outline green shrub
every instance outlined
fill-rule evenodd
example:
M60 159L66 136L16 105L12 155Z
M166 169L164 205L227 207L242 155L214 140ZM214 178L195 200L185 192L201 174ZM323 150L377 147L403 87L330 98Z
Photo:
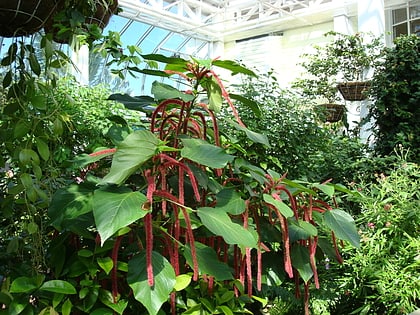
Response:
M360 194L357 200L362 210L357 220L362 241L360 249L348 252L349 257L345 261L346 275L343 279L348 295L345 299L348 307L356 314L406 314L420 307L420 280L419 276L420 260L420 241L418 237L420 230L420 194L418 188L420 184L420 170L419 165L407 162L401 159L389 176L379 173L376 182L365 185L360 185Z

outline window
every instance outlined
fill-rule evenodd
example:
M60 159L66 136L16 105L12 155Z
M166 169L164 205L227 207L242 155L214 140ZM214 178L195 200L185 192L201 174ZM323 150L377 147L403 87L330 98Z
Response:
M392 10L391 14L392 22L392 30L393 38L397 37L404 34L416 34L420 37L420 1L410 1L403 7L397 8Z

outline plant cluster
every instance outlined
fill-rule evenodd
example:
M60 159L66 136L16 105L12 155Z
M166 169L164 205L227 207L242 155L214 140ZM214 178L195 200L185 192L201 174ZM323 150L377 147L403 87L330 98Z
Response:
M220 136L216 115L226 100L233 115L232 127L246 134L249 139L269 146L266 137L250 130L243 123L213 67L220 67L236 73L254 74L250 71L230 61L169 58L157 55L142 56L147 60L166 63L165 71L153 72L165 77L181 78L187 89L181 91L156 81L152 90L154 96L148 104L142 102L137 107L148 114L149 124L137 123L136 128L122 116L112 118L116 128L98 127L100 134L106 129L111 141L109 148L82 155L74 161L72 173L54 158L57 151L53 145L63 145L65 136L78 138L78 133L71 133L71 114L63 113L55 97L57 82L51 69L64 63L64 55L51 49L51 42L46 37L41 42L46 64L40 64L31 45L12 45L1 64L9 69L3 79L5 102L2 106L2 157L4 163L14 168L12 176L5 170L1 183L5 187L2 204L3 222L19 218L14 231L8 229L1 241L9 260L19 257L15 264L5 264L0 271L3 278L1 295L2 311L12 314L34 313L95 314L160 314L181 312L187 314L249 314L248 306L253 300L264 301L253 295L270 283L266 275L275 265L279 277L292 278L304 300L305 314L309 313L309 287L312 282L319 287L316 256L322 253L339 257L337 239L345 240L358 247L359 239L352 217L338 208L335 197L339 192L350 193L344 187L327 183L317 184L290 181L273 171L267 171L247 161L247 156L236 156L233 147L244 152L239 146ZM78 140L76 151L90 148L95 145ZM95 134L95 130L78 126L82 132ZM43 188L53 180L57 180L46 193ZM81 168L75 179L74 167ZM96 119L103 119L101 110Z
M264 74L258 74L258 78L244 78L243 82L235 87L238 92L254 103L242 103L238 100L236 106L241 114L241 118L249 128L266 135L269 140L270 146L252 142L244 135L234 129L227 123L222 121L221 130L231 141L235 140L246 152L248 159L264 168L272 168L282 173L287 173L290 178L321 182L330 179L338 183L349 183L355 179L355 174L360 167L354 167L363 159L365 152L365 147L356 135L344 135L333 126L329 127L319 122L325 115L306 103L304 99L280 87L274 73L269 72Z
M418 122L420 118L420 109L418 105L420 101L420 65L419 61L420 55L420 40L418 36L414 35L410 36L403 36L396 38L394 46L385 50L383 61L377 65L369 93L373 96L374 100L369 110L369 114L368 119L373 119L373 127L371 130L375 137L375 150L377 155L384 156L392 154L396 145L401 145L405 148L410 150L408 158L412 161L419 163L420 159L420 141L418 136L420 133L420 128Z

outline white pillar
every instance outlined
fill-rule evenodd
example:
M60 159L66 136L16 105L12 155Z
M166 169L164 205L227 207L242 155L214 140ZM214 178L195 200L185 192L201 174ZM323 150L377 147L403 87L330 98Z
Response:
M377 36L382 36L385 45L385 19L384 0L358 0L358 32L370 32ZM361 139L365 141L368 140L371 133L368 129L370 129L372 125L371 122L364 125L360 131L360 135ZM362 101L360 105L360 117L362 118L366 116L368 112L369 101Z
M73 51L72 56L72 61L74 65L73 70L73 74L78 82L83 85L89 85L89 49L88 45L83 45L77 51Z

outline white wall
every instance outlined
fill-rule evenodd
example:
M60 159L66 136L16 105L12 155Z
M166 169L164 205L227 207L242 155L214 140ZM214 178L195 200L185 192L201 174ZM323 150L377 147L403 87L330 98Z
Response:
M225 43L224 59L241 60L247 67L256 68L261 72L265 72L272 69L276 72L280 84L285 87L302 73L302 69L297 65L301 61L300 56L304 53L310 52L313 44L320 44L328 40L323 34L334 29L334 24L332 16L331 21L326 23L302 27L295 29L284 31L282 36L269 36L238 42L231 42ZM357 28L357 19L354 18L349 21Z

